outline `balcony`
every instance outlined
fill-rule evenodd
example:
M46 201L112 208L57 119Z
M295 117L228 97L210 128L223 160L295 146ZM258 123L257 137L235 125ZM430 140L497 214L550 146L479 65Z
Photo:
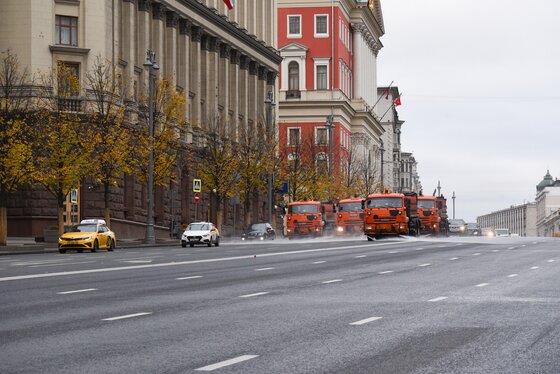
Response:
M57 98L58 110L61 112L81 112L82 110L82 104L83 98L76 96L69 96L65 97L59 97Z

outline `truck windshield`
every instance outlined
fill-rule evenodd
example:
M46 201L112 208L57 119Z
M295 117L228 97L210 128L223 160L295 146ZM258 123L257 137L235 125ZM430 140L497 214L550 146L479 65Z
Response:
M339 204L339 212L350 212L363 211L361 202L345 202L347 203L343 203Z
M422 200L418 199L417 204L419 209L431 209L435 208L435 200Z
M368 200L367 205L368 208L402 208L403 205L402 198L396 197L384 197L382 198L375 198Z
M300 205L292 205L288 207L288 213L291 214L309 214L318 213L318 205L308 204L302 204Z

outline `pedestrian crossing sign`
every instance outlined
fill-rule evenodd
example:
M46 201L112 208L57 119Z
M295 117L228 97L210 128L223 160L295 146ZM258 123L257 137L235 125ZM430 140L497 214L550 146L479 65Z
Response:
M194 179L193 182L193 192L200 193L201 191L201 180L199 179Z

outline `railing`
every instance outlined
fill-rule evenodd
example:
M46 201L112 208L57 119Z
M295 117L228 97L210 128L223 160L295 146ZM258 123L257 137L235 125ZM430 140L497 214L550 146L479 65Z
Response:
M69 112L81 112L82 110L82 103L83 99L80 97L59 97L57 98L58 104L58 110L62 112L62 111Z

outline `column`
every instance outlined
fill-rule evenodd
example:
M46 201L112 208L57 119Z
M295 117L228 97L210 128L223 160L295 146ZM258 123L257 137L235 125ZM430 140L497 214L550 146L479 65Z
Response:
M164 52L165 44L165 30L166 8L162 4L158 3L153 3L152 6L152 49L156 54L156 60L160 67L164 67L166 62L165 61L165 56ZM163 74L159 74L161 78L166 78Z
M215 37L210 37L209 40L208 67L208 107L207 105L209 115L208 119L217 126L223 124L223 117L218 105L219 88L220 84L219 75L219 58L220 40Z
M177 62L178 66L177 71L177 85L183 88L184 95L186 100L186 118L188 122L192 122L191 101L189 93L190 87L190 34L192 23L186 19L180 19L179 24L178 51Z
M258 63L255 61L250 61L249 66L248 94L248 102L252 104L248 107L248 123L253 125L249 125L249 131L255 131L258 118L257 87L257 83Z
M173 86L177 86L177 58L178 54L177 47L177 30L179 22L179 18L178 14L172 11L167 11L166 14L165 46L164 72L164 76Z
M218 97L218 108L221 114L221 121L224 126L225 134L230 135L230 126L232 126L229 103L229 97L230 91L229 87L230 81L229 74L230 76L230 59L231 47L226 43L221 43L219 47L219 65L218 70L219 74Z
M127 96L132 97L133 93L134 66L136 60L135 56L136 46L136 39L135 34L136 26L135 21L136 15L135 4L135 0L124 0L122 6L122 25L121 48L120 47L121 57L127 64L123 69L124 73L124 82Z
M190 59L190 79L189 94L191 101L191 123L193 126L200 127L201 123L201 78L202 72L201 68L202 60L201 43L202 33L202 29L196 25L191 28Z
M229 118L229 135L232 140L238 141L239 106L240 101L239 94L239 87L240 71L239 67L240 63L240 54L238 50L232 49L230 53L229 80L229 92L228 96L230 117Z
M207 128L208 122L208 114L209 96L208 92L209 82L209 70L208 72L209 60L210 36L206 34L203 34L201 40L200 47L201 45L200 66L201 64L200 71L200 122L202 128Z
M149 0L138 0L138 40L138 45L136 57L136 60L141 67L146 58L146 51L151 48L150 31L150 14L151 4ZM147 82L148 84L148 75L145 70L144 71L138 85L139 98L146 97L148 89Z
M248 105L250 96L249 93L249 59L246 55L241 55L240 57L238 93L238 102L239 100L238 109L239 113L238 134L248 131L249 117Z

